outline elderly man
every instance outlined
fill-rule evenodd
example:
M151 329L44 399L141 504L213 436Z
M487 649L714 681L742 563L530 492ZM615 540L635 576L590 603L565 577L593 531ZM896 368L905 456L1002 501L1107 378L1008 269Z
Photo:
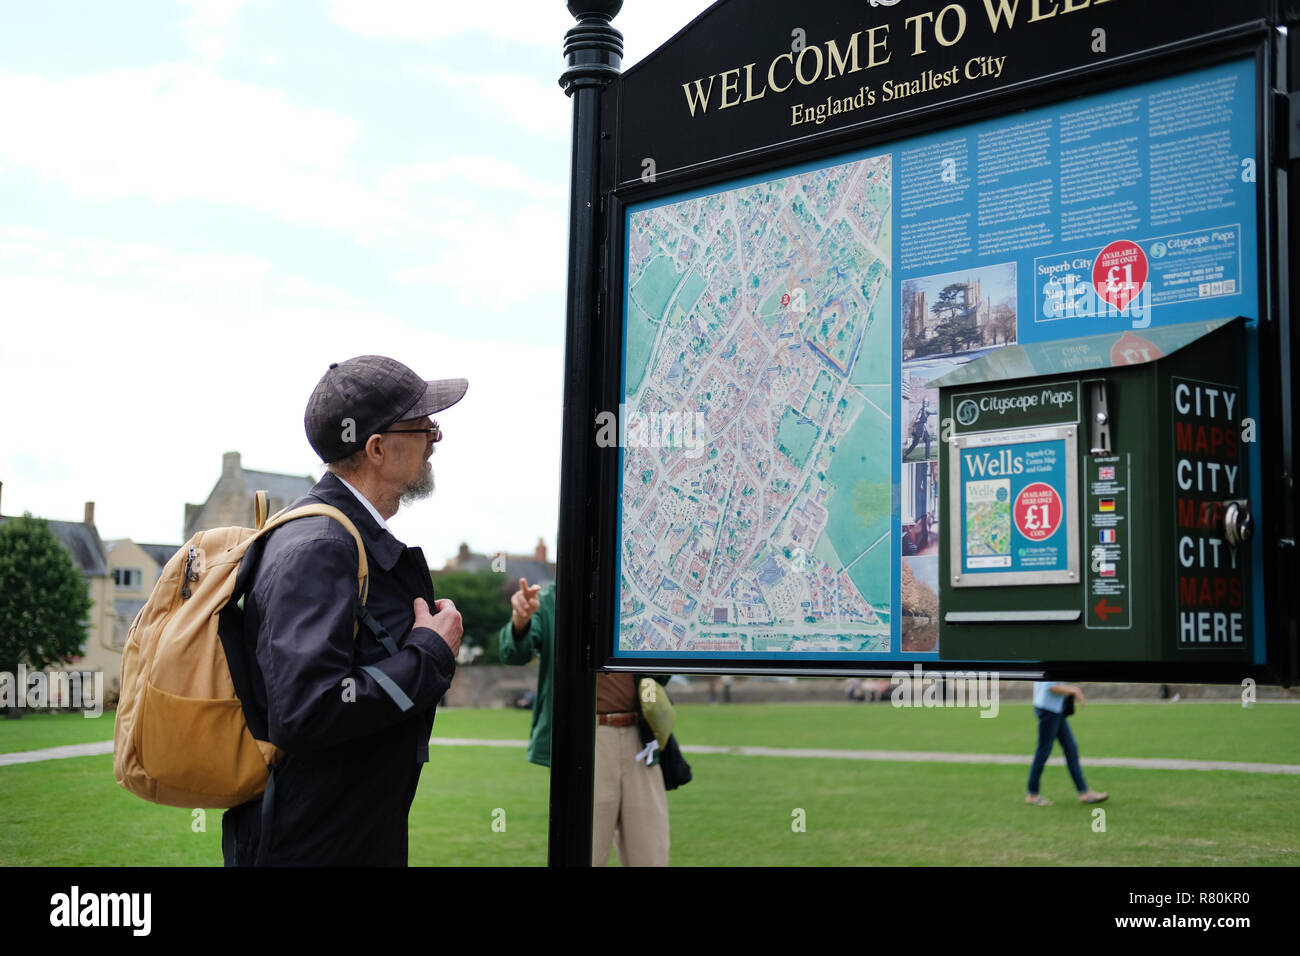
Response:
M308 441L326 465L327 474L292 507L324 502L345 513L364 542L369 575L368 595L363 608L357 594L358 554L355 540L340 522L325 516L302 517L268 534L245 603L244 643L258 672L251 706L265 713L269 740L284 751L262 798L227 811L223 820L223 849L226 865L406 865L408 857L407 819L427 750L436 707L450 685L462 634L461 617L450 600L436 601L425 556L396 539L386 524L401 504L430 496L434 487L430 457L443 434L431 415L458 402L468 387L465 379L427 381L396 360L365 355L330 366L311 395L304 418Z

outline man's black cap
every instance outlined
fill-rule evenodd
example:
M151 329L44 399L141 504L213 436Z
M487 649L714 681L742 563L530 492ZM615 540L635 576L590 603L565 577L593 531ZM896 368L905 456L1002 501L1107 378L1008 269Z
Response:
M307 405L304 420L307 439L325 464L348 457L363 447L370 436L387 428L395 422L424 417L454 405L467 392L467 379L425 380L400 362L383 356L366 355L331 364L315 388Z

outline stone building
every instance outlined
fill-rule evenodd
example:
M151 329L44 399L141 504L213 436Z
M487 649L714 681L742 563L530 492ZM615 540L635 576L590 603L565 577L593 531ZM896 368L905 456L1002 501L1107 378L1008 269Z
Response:
M296 476L243 469L239 452L228 452L223 455L221 476L204 504L185 504L183 540L187 540L198 531L227 526L253 527L255 523L253 503L256 490L267 490L270 501L270 513L273 514L308 492L317 481L310 476Z
M543 539L539 539L532 555L518 555L499 552L492 554L472 553L467 543L462 543L456 556L448 560L442 569L442 573L457 571L492 571L502 574L503 590L508 594L517 590L519 578L525 578L530 585L546 585L555 581L555 563L548 560L548 549Z
M149 597L166 564L180 549L180 545L141 544L128 539L116 539L104 542L109 575L112 581L114 620L113 632L106 643L119 654L124 646L129 628Z

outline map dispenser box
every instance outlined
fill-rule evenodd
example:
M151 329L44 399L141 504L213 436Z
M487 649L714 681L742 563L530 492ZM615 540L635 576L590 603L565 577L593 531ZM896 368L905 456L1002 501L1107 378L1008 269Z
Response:
M941 660L1215 662L1253 659L1249 461L1254 453L1246 409L1245 320L1237 317L1003 348L954 370L935 383L941 393L939 599Z

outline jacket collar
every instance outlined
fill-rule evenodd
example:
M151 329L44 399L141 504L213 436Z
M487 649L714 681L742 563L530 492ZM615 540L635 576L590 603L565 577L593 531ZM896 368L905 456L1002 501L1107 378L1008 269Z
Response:
M333 473L327 472L307 495L334 507L346 514L356 527L371 557L387 572L391 571L405 550L405 545L389 532L380 527L373 517L350 490Z

